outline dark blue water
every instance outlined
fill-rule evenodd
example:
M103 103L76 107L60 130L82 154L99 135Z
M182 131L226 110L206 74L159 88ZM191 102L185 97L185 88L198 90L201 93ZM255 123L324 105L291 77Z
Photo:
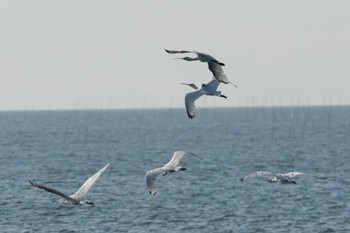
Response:
M154 110L36 111L0 112L0 232L350 232L350 107L333 107L319 107L198 109L196 119L188 120L184 109ZM75 193L85 180L108 162L112 163L91 189L86 198L95 202L95 206L69 206L60 204L57 196L29 186L28 179L49 185L69 194ZM158 178L158 193L155 197L148 194L144 178L145 171L164 165L176 150L183 150L195 153L203 158L185 157L181 163L189 170ZM307 177L296 177L297 185L270 184L259 180L251 180L243 184L238 181L240 177L257 170L265 170L278 173L299 171L315 175L321 178Z

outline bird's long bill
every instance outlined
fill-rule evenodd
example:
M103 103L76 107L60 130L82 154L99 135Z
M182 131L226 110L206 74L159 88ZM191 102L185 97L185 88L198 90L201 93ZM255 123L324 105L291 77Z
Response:
M237 88L239 87L235 84L231 82L228 82L233 85Z
M203 158L193 153L189 152L187 152L188 154L198 158L202 160Z

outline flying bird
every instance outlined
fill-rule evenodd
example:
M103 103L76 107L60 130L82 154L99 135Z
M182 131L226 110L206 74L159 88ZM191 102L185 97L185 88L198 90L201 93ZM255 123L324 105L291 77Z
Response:
M178 165L183 156L188 155L193 155L197 157L195 154L187 152L181 151L175 151L170 161L162 167L147 171L145 178L146 182L149 192L151 195L155 195L157 192L157 186L156 179L158 175L166 176L168 173L172 173L180 171L186 170L186 168Z
M221 91L217 91L218 85L219 87L220 82L214 78L207 84L202 84L202 87L196 91L188 93L185 96L185 105L188 116L191 119L193 119L195 115L195 101L199 98L204 95L219 96L217 97L227 98L226 96L221 94Z
M92 186L99 177L105 170L109 165L109 163L106 165L92 176L86 180L84 184L80 187L78 191L72 195L69 195L62 192L53 188L34 182L33 183L30 179L29 181L32 186L41 189L45 190L45 191L53 193L63 198L63 199L60 200L62 203L76 205L85 204L89 204L94 205L94 203L83 199L81 198L86 195Z
M191 51L183 50L179 51L175 50L169 50L165 49L166 52L170 54L185 53L193 53L197 55L197 57L191 58L193 57L174 58L177 59L182 59L188 61L199 61L208 63L208 67L209 69L217 80L226 84L230 83L236 87L238 87L236 85L229 81L223 70L221 66L225 66L225 64L221 62L220 62L210 55L203 53L195 51Z
M292 184L296 184L296 181L290 179L293 177L302 175L306 175L306 173L298 172L290 172L282 174L274 174L270 172L264 171L258 171L249 174L245 176L240 179L241 182L244 182L252 178L259 177L266 177L265 181L269 182L270 183Z

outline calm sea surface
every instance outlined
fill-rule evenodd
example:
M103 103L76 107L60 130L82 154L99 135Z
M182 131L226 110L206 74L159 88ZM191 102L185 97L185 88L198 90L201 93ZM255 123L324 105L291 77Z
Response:
M218 232L350 232L350 107L296 107L211 109L198 108L196 118L189 120L184 109L153 110L35 111L0 112L0 232ZM69 206L60 204L57 196L30 186L28 179L51 186L69 194L74 194L87 178L107 164L111 164L91 189L86 198L95 202L95 206ZM184 157L181 163L189 170L158 178L158 194L152 197L148 193L144 176L146 171L164 165L176 150L189 151L201 156L202 160L195 157ZM299 170L319 177L296 177L297 185L270 184L262 180L254 179L242 184L239 178L258 169L279 173Z

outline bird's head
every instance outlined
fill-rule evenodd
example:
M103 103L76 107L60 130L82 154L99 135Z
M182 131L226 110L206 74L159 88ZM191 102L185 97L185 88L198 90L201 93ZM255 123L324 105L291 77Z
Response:
M80 204L85 204L92 205L96 205L92 202L87 200L80 200Z

